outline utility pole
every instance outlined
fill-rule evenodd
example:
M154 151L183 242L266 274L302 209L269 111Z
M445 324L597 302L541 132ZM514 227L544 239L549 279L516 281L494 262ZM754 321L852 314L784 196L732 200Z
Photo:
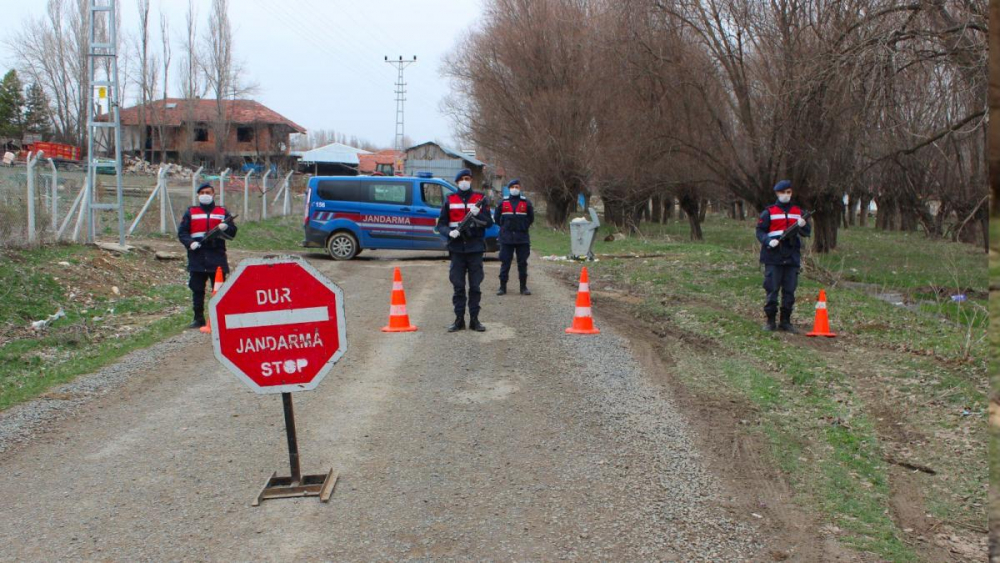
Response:
M404 81L404 69L417 61L416 56L409 60L404 60L401 55L398 60L389 60L386 55L385 62L398 68L398 76L396 84L396 118L395 141L395 150L401 153L404 149L403 145L404 129L404 106L406 90L406 84Z

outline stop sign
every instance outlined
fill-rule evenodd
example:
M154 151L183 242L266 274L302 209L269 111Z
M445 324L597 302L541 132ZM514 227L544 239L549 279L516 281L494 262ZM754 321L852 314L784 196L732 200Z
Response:
M343 291L304 260L285 256L243 260L210 303L210 316L213 329L213 347L217 359L232 371L256 393L275 393L313 390L347 349Z

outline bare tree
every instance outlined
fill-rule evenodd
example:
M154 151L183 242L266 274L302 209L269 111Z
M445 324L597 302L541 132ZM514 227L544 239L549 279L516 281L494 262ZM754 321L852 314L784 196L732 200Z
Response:
M150 32L149 28L150 12L150 0L136 0L139 19L139 26L134 46L138 63L139 77L137 81L139 87L138 112L140 157L147 160L147 148L149 151L148 160L152 160L153 149L150 122L151 118L155 119L151 112L150 104L154 97L158 75L158 66L155 56L150 49Z
M163 68L163 93L162 97L165 101L169 96L169 85L170 69L172 58L172 53L168 18L161 10L160 15L160 28ZM166 132L165 119L160 119L158 125L158 134L162 148L161 155L161 162L167 162L167 150L168 144L165 138Z
M83 146L85 137L87 94L87 56L88 40L87 29L88 13L86 0L47 0L45 17L28 19L5 43L11 54L20 73L42 87L53 106L51 112L56 139Z
M228 12L230 0L213 0L207 29L203 38L203 54L199 62L208 87L215 98L216 110L212 126L215 137L215 165L224 167L223 152L230 133L230 119L226 114L224 100L230 96L235 99L252 92L256 86L242 82L241 77L243 70L241 63L236 59L234 52L234 42L232 25Z
M486 6L481 30L472 34L445 64L443 72L451 78L454 92L446 104L457 125L457 134L475 141L476 145L515 163L525 178L545 199L547 223L562 227L578 194L589 193L591 150L594 138L594 131L591 89L594 81L590 73L591 60L581 46L586 44L589 35L586 2L579 0L495 0Z

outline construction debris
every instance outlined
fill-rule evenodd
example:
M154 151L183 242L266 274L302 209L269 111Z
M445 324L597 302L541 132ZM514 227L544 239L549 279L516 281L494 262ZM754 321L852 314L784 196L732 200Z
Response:
M31 325L31 329L35 331L40 331L44 329L56 320L60 319L65 317L66 315L63 309L59 307L59 310L45 319L32 322Z
M123 169L125 173L137 175L155 176L160 168L160 164L154 164L139 158L123 156ZM189 168L174 164L168 173L168 177L178 179L191 179L194 175L195 171Z
M94 244L103 250L120 254L124 254L129 252L135 248L129 245L125 245L123 246L116 243L97 242Z
M155 251L155 258L158 260L170 261L171 260L180 260L181 258L180 254L174 252L162 251Z

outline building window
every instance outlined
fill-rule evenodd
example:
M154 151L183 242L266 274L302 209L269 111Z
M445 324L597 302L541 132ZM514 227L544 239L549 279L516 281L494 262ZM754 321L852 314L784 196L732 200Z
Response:
M241 143L248 143L253 141L254 137L254 131L252 127L237 127L237 141Z
M208 137L208 129L203 127L199 127L194 130L194 142L208 142L209 138Z

